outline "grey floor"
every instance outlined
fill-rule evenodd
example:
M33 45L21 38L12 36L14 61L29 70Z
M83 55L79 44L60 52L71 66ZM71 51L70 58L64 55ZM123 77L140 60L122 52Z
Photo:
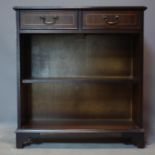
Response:
M16 149L15 146L15 136L14 131L15 133L16 125L14 124L0 124L0 155L28 155L26 154L32 155L30 154L37 155L86 155L114 155L125 155L155 155L155 135L151 134L147 138L147 145L145 149L139 149L134 146L130 145L118 144L85 144L73 143L75 144L67 143L69 144L61 143L45 143L37 145L34 144L26 147L23 149Z

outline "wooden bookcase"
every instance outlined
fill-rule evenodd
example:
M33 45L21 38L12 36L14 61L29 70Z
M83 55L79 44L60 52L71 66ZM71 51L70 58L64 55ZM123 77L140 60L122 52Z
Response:
M17 58L18 80L18 128L16 132L16 147L21 148L27 144L34 142L54 141L87 142L104 142L109 140L128 143L132 143L143 149L144 145L143 112L142 100L143 82L143 13L146 7L103 7L67 8L35 7L15 7L17 22Z

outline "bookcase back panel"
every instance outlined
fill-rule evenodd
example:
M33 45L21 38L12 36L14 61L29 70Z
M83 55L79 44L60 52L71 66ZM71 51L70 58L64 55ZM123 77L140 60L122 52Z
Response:
M31 101L29 107L31 107L30 116L32 120L38 120L61 119L112 119L117 120L122 119L127 120L131 119L132 115L132 89L131 85L125 84L113 84L115 85L109 84L89 82L82 83L80 82L61 82L54 82L50 84L44 84L46 83L38 84L31 84Z
M36 78L64 77L80 77L99 76L112 77L116 77L133 76L133 60L132 56L133 52L133 39L132 35L114 35L116 34L111 35L83 34L53 34L51 35L32 35L31 42L31 64L32 66L31 77Z

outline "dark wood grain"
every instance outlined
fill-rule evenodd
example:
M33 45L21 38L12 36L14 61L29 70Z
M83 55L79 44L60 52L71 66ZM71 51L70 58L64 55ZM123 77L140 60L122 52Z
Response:
M62 10L60 9L71 10L69 9L74 10L138 10L143 11L147 9L147 7L143 6L70 6L72 7L66 6L67 7L61 6L43 6L45 7L39 6L16 6L12 8L15 10Z
M133 48L133 43L134 37L131 35L125 36L127 35L120 35L119 37L116 35L87 35L89 34L81 35L60 35L33 35L31 44L32 48L31 56L32 58L32 72L29 76L33 78L38 78L45 77L43 78L56 77L92 77L96 76L101 77L99 76L110 77L121 77L119 78L128 77L132 77L134 73L133 72L133 58L132 54ZM28 60L27 62L29 65L30 63Z
M88 29L79 29L81 30L77 29L76 30L70 29L65 30L59 29L54 29L56 30L50 29L38 29L40 30L32 29L21 29L18 31L22 34L89 34L87 33L92 34L116 34L120 33L118 34L138 34L141 32L137 29L90 29L92 30Z
M136 11L83 11L83 16L82 20L83 22L82 29L120 29L136 29L140 28L140 12Z
M114 86L111 84L104 84L88 83L84 83L66 82L48 84L32 84L32 102L31 100L32 108L32 119L43 119L68 118L72 119L85 118L115 119L127 119L131 119L132 109L132 89L130 85L121 84L115 84Z
M135 83L139 82L137 78L131 77L113 77L109 78L111 77L97 76L93 76L95 77L64 77L48 78L36 78L24 79L23 78L22 83L46 83L61 82L66 81L83 82L87 82L102 83L128 83L132 84L130 83Z
M23 130L27 129L36 130L55 130L56 133L56 130L60 132L64 132L62 130L77 132L79 130L83 131L88 130L93 132L98 131L102 132L110 130L118 130L116 131L125 130L130 130L128 129L134 130L139 129L134 122L133 122L129 120L116 120L118 121L112 120L111 120L93 119L55 119L51 120L31 120L26 122L22 127Z
M143 148L145 144L143 124L143 102L142 100L143 94L143 23L144 11L147 7L138 6L140 7L15 7L17 18L17 63L18 77L17 81L18 85L18 128L16 134L16 144L17 148L21 148L28 144L40 141L43 142L52 140L55 141L88 142L103 142L104 138L112 140L119 138L122 142L135 144L138 148ZM59 16L57 20L50 24L55 16ZM41 20L42 15L46 20Z
M27 11L21 11L20 14L20 28L23 29L77 29L77 20L78 18L77 11L72 11L66 10L67 11L60 10L62 11L51 10L53 11L45 10L34 10L29 11L25 10ZM53 18L56 17L56 19Z

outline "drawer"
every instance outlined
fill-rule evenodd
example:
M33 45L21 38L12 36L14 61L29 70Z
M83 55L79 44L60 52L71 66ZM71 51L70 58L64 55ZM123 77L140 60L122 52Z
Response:
M121 28L122 29L139 28L140 26L140 15L138 11L83 11L82 28L85 29L117 29Z
M65 10L41 10L22 10L20 14L20 28L23 29L77 29L77 11Z

